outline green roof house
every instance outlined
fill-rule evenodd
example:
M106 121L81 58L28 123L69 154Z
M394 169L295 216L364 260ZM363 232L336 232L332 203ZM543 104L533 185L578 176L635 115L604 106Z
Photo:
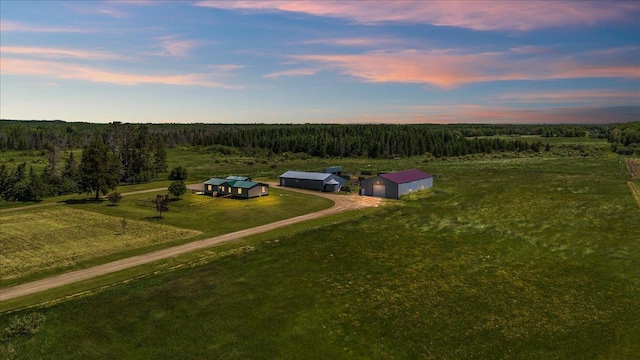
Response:
M230 196L234 198L244 198L246 199L256 197L265 196L269 194L269 185L264 183L253 182L250 178L241 176L228 176L226 179L214 178L204 182L204 191L205 195L214 196Z

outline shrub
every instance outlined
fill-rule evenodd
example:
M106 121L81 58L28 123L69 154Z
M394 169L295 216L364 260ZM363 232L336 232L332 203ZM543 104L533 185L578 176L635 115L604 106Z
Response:
M32 313L22 316L16 316L12 318L10 322L8 327L4 331L4 338L13 338L28 335L32 335L38 332L41 328L44 323L45 319L44 315L40 313Z
M107 197L108 200L111 204L116 205L121 201L122 197L122 195L118 192L111 192Z
M180 166L172 169L169 175L169 180L186 180L188 175L187 172L186 168Z

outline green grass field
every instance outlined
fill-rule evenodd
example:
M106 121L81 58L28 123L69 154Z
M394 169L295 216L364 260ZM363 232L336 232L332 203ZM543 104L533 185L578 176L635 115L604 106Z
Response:
M631 359L639 355L640 263L638 228L640 212L627 184L629 176L619 158L609 155L600 157L487 159L426 162L421 158L372 162L361 159L346 159L341 165L377 169L418 166L437 175L433 190L408 197L354 220L288 235L283 232L227 254L101 290L92 295L0 316L0 329L5 328L12 317L39 311L47 317L41 331L33 336L4 340L2 352L24 358L106 358L114 356L133 358L178 358L265 359L284 358L385 359L396 358Z
M121 223L121 217L103 215L98 213L67 207L58 206L34 210L8 213L0 216L0 242L3 250L0 256L0 280L4 284L11 280L21 277L27 277L39 272L60 268L69 268L92 259L128 250L193 238L202 232L139 220L128 220L123 233Z
M112 206L107 202L83 202L77 199L73 200L74 205L60 205L21 211L0 213L0 242L2 246L0 278L4 287L73 269L86 267L202 238L215 236L272 222L320 210L330 206L334 203L326 199L272 188L269 196L247 200L213 198L189 193L182 196L180 200L171 202L167 213L160 219L154 207L138 205L137 200L153 197L155 193L138 194L124 197L119 206ZM121 218L126 218L128 222L123 236L121 226ZM189 204L202 206L193 206L187 210Z

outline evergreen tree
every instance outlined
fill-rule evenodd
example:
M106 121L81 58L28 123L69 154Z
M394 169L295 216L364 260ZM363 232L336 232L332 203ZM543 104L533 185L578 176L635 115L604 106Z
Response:
M164 142L157 138L156 145L153 160L154 178L157 178L159 173L164 173L168 170L167 159L167 154Z
M81 173L80 188L80 192L90 193L95 191L97 201L99 198L100 194L106 195L109 190L114 190L118 184L119 172L119 164L116 158L110 153L108 148L98 139L94 139L83 151L80 169Z

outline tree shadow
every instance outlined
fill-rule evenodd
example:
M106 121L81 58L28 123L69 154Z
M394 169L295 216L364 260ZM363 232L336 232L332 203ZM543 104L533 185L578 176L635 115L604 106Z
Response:
M68 199L60 202L70 205L79 204L99 204L103 203L108 200L102 198L97 200L94 198L85 198L79 199L75 198L77 199Z
M156 216L146 217L145 216L145 220L156 221L158 221L164 218L160 217L162 216L157 215Z
M85 204L87 203L87 199L66 199L68 200L64 200L63 203L68 205L81 204Z

